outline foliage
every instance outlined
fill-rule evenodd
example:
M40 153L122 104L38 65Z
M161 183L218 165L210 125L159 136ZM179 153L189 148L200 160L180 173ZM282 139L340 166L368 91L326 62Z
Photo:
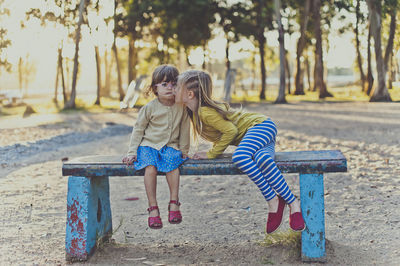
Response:
M253 38L257 39L260 35L264 35L264 34L267 29L272 30L273 28L273 20L274 12L273 5L272 1L258 0L252 0L254 1L244 3L240 6L240 10L239 14L241 22L237 27L238 34L245 37Z
M114 30L117 34L117 36L122 37L126 36L131 35L134 40L138 40L144 37L146 33L145 32L147 26L150 25L154 18L154 13L152 9L151 1L145 0L118 0L120 1L115 1L117 5L120 4L123 9L123 12L119 12L116 16L117 16L117 23Z
M4 50L10 45L11 45L11 42L8 38L7 40L7 29L0 27L0 71L2 67L3 68L7 71L10 71L11 69L11 65L8 61L6 56L3 53ZM1 21L1 17L5 15L9 15L9 10L5 8L2 8L2 3L3 5L4 0L0 0L0 23Z
M44 0L45 4L48 8L46 10L42 10L38 8L31 8L26 12L26 16L27 20L34 18L39 19L43 26L50 24L52 24L55 26L61 26L67 29L70 38L74 37L77 18L78 16L79 1L48 0Z
M227 0L222 1L217 1L217 5L216 12L219 18L218 23L222 28L228 41L235 42L239 41L239 38L237 29L240 25L241 21L240 13L244 11L241 3L237 3L233 5L229 5Z

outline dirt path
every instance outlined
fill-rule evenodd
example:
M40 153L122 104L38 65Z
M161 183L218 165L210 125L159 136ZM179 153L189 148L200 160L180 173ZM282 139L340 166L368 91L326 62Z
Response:
M349 172L344 174L325 174L326 229L328 265L372 265L379 264L398 265L400 261L400 191L400 103L298 103L285 105L268 105L250 104L245 109L266 113L277 123L279 129L277 150L298 150L341 149L348 160ZM168 264L247 265L278 264L301 264L298 248L271 247L267 248L258 244L263 240L267 206L253 183L245 176L220 177L182 177L180 194L184 221L180 226L166 224L162 230L151 230L147 228L146 198L141 178L116 177L110 179L111 195L114 229L121 225L113 236L115 243L104 247L87 263L104 265L113 264L144 265ZM76 157L91 154L120 154L125 151L129 138L129 128L133 123L136 114L84 114L66 115L57 120L50 120L40 126L21 127L26 123L0 119L1 136L0 175L0 193L3 204L0 210L0 261L5 264L65 264L64 253L67 178L61 176L61 159L65 157ZM165 179L159 178L158 195L162 217L166 219L168 195ZM298 179L296 175L287 175L286 180L298 196ZM134 196L140 198L136 201L127 201L123 199ZM76 145L67 142L76 138L80 139ZM288 230L287 221L282 230ZM208 145L201 143L200 149Z

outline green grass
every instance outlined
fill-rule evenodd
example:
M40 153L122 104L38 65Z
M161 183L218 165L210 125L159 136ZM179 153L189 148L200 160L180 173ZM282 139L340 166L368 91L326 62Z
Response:
M288 247L294 249L299 249L301 246L301 233L299 232L295 232L291 230L286 230L288 231L279 231L272 234L266 234L264 240L260 241L260 245L265 247L278 246Z

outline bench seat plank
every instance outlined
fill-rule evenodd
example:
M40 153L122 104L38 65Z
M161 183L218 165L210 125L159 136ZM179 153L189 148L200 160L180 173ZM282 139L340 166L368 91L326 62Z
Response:
M329 150L325 151L307 151L277 152L275 160L280 170L285 173L314 173L337 172L346 172L347 168L346 157L338 150ZM127 166L122 163L122 156L90 156L78 158L70 161L64 162L62 170L64 176L84 176L88 177L105 176L143 176L144 169L137 171L131 166ZM199 160L189 159L180 167L180 171L181 175L237 175L244 174L231 162L231 154L226 154L223 158L213 159L203 159Z

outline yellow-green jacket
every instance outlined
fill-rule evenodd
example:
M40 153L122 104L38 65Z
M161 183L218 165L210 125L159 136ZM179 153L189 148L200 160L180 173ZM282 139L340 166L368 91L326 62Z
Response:
M237 111L233 114L228 116L226 119L214 109L210 107L201 107L199 114L202 124L202 132L204 132L205 137L208 141L213 142L213 146L207 153L207 158L215 158L223 153L229 145L238 145L249 128L266 120L267 116L257 113L253 113L241 111Z

